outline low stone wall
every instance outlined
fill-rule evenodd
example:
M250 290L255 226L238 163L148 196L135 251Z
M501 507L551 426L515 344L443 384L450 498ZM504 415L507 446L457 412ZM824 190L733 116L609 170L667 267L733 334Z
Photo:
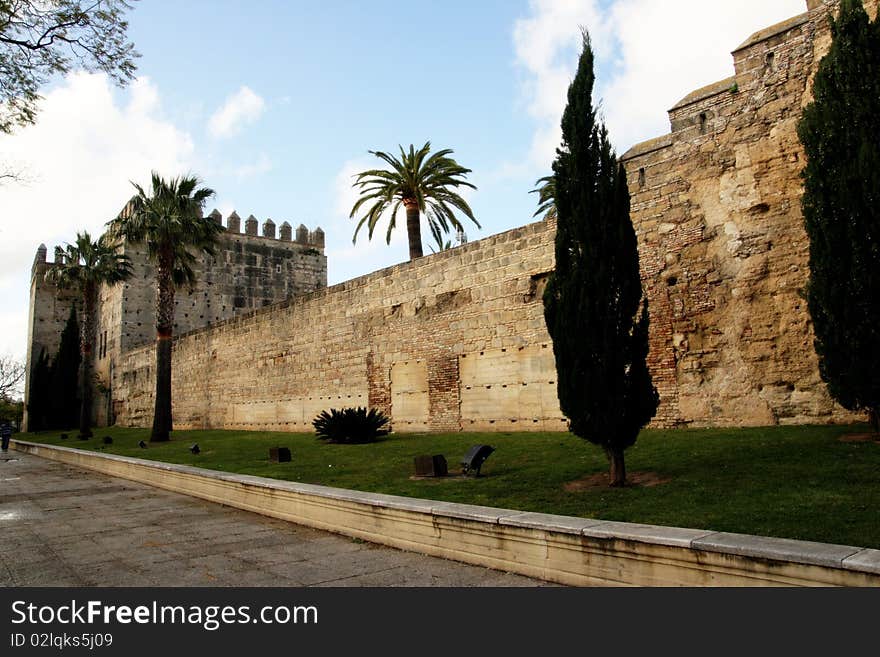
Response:
M11 444L20 451L301 524L403 549L499 569L570 585L709 586L880 586L880 550L698 530L576 518L369 493L234 474L20 441Z

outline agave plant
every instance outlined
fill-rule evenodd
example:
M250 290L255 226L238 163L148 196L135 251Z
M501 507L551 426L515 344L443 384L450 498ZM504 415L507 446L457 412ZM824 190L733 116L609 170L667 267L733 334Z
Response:
M318 439L329 443L340 444L354 444L374 442L376 438L387 434L388 430L383 428L391 420L383 413L375 409L368 410L363 407L353 408L333 409L322 411L313 421Z

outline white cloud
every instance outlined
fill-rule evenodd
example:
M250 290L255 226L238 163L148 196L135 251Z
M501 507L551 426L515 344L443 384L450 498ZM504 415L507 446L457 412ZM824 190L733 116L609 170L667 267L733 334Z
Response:
M54 245L72 241L78 231L87 230L95 237L103 232L105 223L115 215L134 192L129 180L147 184L152 170L158 170L166 177L187 173L193 160L194 148L191 137L163 119L158 89L146 78L140 78L127 90L121 103L114 98L114 88L105 75L79 73L67 77L62 85L45 94L36 125L22 129L13 135L0 137L0 152L5 160L19 163L25 168L30 181L24 184L10 183L0 186L0 207L4 208L0 222L0 294L6 303L2 318L4 327L0 337L0 352L25 353L30 269L37 246L43 241L51 255Z
M621 149L670 131L666 111L691 91L735 74L731 52L754 32L806 11L804 0L739 0L735 3L713 3L710 11L704 0L678 0L673 3L660 0L621 0L614 5L610 20L622 54L620 72L602 86L606 119L615 142ZM711 29L705 29L705 22L711 18Z
M234 174L239 180L256 176L269 172L274 167L271 159L267 153L261 152L255 161L237 166L234 170Z
M804 0L740 0L734 3L707 3L703 0L618 0L601 10L595 0L531 0L531 15L516 22L513 35L517 60L527 74L524 86L529 112L537 120L529 160L533 165L548 169L560 137L559 124L566 100L567 87L575 72L579 41L578 24L589 28L597 59L607 58L599 74L612 76L597 80L595 99L601 99L603 112L612 139L620 152L635 143L668 132L667 110L681 98L695 89L734 74L730 52L753 32L805 11Z
M228 97L224 103L210 118L208 124L208 130L210 135L216 138L224 138L233 136L238 133L245 125L250 124L258 120L265 110L265 100L246 86L242 86L238 91Z
M515 21L513 36L517 60L527 73L524 88L528 113L536 119L538 127L533 137L529 159L533 165L544 167L549 165L560 139L559 121L575 65L581 39L579 26L584 26L594 34L594 48L598 45L595 41L596 36L604 43L602 25L604 20L595 0L530 0L531 17Z

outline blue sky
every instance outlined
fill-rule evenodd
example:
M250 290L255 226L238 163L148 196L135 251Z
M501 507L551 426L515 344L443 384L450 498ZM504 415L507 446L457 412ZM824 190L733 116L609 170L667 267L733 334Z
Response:
M137 82L124 89L114 88L103 75L73 74L46 87L37 125L0 138L0 158L23 171L28 181L0 186L0 291L6 304L0 310L0 352L22 357L25 351L30 266L38 244L64 244L85 228L97 234L133 192L129 181L146 182L152 168L167 176L194 172L218 193L208 208L282 221L325 229L331 284L407 259L403 229L386 247L383 230L369 244L364 234L353 247L351 174L375 164L367 150L389 150L430 140L435 148L451 148L479 189L466 195L484 229L467 230L473 240L530 222L535 208L534 181L549 172L567 87L576 66L580 24L590 29L598 58L597 91L617 151L668 131L666 110L691 90L732 74L731 51L753 32L806 10L804 0L740 0L734 4L697 0L450 0L442 2L269 1L143 0L129 13L130 35L140 53Z
M326 222L334 207L335 179L345 161L361 159L369 166L368 150L396 150L399 144L432 142L433 146L454 148L456 159L475 171L473 177L480 188L498 162L517 158L520 144L504 135L530 134L529 117L521 110L519 76L511 50L511 26L524 7L514 2L461 2L425 4L399 2L271 5L257 2L251 12L234 3L223 3L224 11L210 11L217 3L185 3L178 25L163 33L154 29L165 14L156 2L133 26L132 35L142 52L140 72L170 89L162 95L172 122L198 136L211 113L244 85L266 102L261 118L229 138L204 140L199 173L218 190L218 202L255 215L297 219L311 226ZM247 196L239 198L241 174L234 169L252 166L261 172L248 178ZM194 71L178 62L201 62L196 98L190 92ZM185 25L198 24L201 38L194 40Z

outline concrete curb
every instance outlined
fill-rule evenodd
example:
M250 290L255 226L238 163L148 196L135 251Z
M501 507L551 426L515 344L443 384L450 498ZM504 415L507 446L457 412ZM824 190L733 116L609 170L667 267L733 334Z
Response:
M494 568L571 585L724 586L880 586L880 550L738 534L560 516L371 493L243 475L23 441L12 440L12 447L22 452L313 527L403 549Z

